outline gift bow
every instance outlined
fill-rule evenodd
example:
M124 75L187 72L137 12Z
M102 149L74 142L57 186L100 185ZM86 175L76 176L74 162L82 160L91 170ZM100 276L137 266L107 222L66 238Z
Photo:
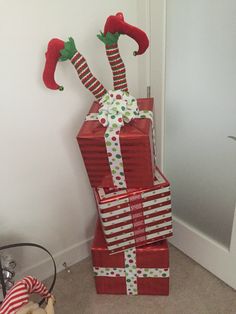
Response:
M116 91L108 91L102 98L100 102L101 106L99 110L98 117L99 122L105 127L108 126L114 128L119 128L125 125L123 123L129 123L133 119L139 117L139 111L136 99L128 93L120 90Z

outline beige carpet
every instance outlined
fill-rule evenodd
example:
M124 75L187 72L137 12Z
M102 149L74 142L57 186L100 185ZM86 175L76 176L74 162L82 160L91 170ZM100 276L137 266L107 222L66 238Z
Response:
M166 297L160 296L137 296L103 295L97 295L94 284L92 270L91 259L89 258L71 267L71 274L64 271L59 274L54 292L57 300L56 307L56 314L140 314L199 314L236 314L236 292L203 268L172 246L170 249L171 257L171 283L170 296Z

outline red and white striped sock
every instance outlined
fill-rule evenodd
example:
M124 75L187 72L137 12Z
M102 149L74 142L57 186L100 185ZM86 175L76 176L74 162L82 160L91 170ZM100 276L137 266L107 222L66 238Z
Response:
M39 294L44 298L49 298L51 295L45 286L39 281L35 278L31 276L28 276L23 279L15 284L8 292L1 306L0 307L0 314L15 314L17 310L21 308L21 307L29 302L29 298L30 294L35 293Z
M115 90L120 90L127 91L128 93L128 89L126 77L126 71L124 63L120 55L119 49L117 43L110 45L106 45L106 53L112 70L114 87Z
M81 81L86 88L91 92L92 92L96 99L99 101L102 97L107 91L104 87L93 75L90 70L85 58L78 52L76 52L74 56L70 59L75 68Z

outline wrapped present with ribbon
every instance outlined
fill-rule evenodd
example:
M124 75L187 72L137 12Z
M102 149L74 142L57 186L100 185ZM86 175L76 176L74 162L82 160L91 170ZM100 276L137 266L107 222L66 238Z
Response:
M152 245L148 245L138 248L129 249L123 252L113 255L109 255L109 254L100 224L98 222L92 249L92 258L96 289L98 294L116 294L139 295L169 295L169 255L168 244L166 240L156 243Z
M153 112L153 98L136 99L127 92L119 90L114 91L108 91L99 102L94 102L78 134L77 139L83 158L84 162L90 181L92 187L128 188L147 187L151 187L154 182L154 171L155 167L154 156L154 151Z
M156 168L154 185L150 188L128 189L96 188L94 192L98 210L107 246L108 251L112 254L134 247L138 247L168 238L173 235L172 222L170 184L158 168Z

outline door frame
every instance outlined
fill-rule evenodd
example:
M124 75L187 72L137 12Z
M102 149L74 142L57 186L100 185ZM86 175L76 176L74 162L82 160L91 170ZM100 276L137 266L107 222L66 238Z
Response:
M149 26L149 35L151 40L150 51L147 57L151 60L145 64L150 66L146 70L147 75L146 84L151 85L151 93L154 98L156 103L155 112L157 136L157 146L159 154L159 165L165 173L165 163L163 158L165 147L165 134L164 130L165 116L165 68L166 60L165 56L166 42L166 30L167 24L166 20L167 10L167 0L147 0L142 3L148 13L142 17L149 17L145 24ZM236 290L236 274L235 270L236 260L236 214L235 212L232 230L230 247L227 248L189 224L173 215L174 233L174 237L169 241L172 244L194 260ZM152 61L155 55L159 57L155 67Z

